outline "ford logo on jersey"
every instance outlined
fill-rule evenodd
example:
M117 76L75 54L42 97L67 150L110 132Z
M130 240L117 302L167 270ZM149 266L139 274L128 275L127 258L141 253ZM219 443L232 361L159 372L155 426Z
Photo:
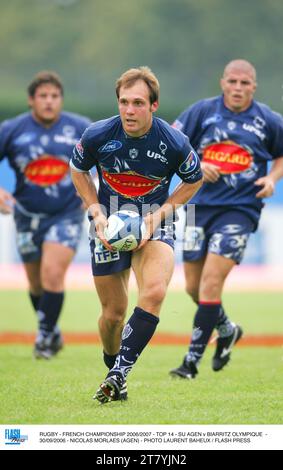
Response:
M20 136L15 139L15 144L18 145L24 145L29 143L35 139L36 135L36 134L31 132L29 133L27 132L20 135Z
M121 148L122 147L122 143L120 141L116 140L111 140L105 144L98 149L98 151L99 153L112 152Z

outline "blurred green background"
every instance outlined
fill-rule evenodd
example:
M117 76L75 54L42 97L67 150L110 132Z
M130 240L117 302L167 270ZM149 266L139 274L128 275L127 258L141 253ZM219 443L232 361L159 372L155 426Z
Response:
M149 65L157 75L161 84L161 106L158 114L171 122L186 106L198 99L219 93L218 80L226 63L233 58L244 58L251 61L257 68L259 83L257 99L265 101L277 111L283 112L282 86L283 0L200 0L9 0L0 0L0 58L1 62L0 89L0 121L26 109L26 87L32 76L41 69L54 69L62 76L66 89L66 108L86 114L94 120L116 113L114 82L123 71L132 66Z

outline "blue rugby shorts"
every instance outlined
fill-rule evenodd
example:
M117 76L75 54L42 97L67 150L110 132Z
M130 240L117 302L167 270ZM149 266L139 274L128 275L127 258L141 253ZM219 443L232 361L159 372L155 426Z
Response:
M208 253L213 253L234 260L238 265L242 260L244 253L250 234L255 230L256 226L255 222L243 211L227 207L225 208L201 207L195 206L195 226L185 226L183 246L183 262L197 261L202 258Z
M29 217L17 212L15 214L16 232L17 230L16 240L18 251L23 262L32 262L41 259L42 245L45 242L52 242L61 244L70 248L76 252L81 236L84 217L84 212L80 209L75 210L75 211L67 213L62 213L38 219L36 218Z

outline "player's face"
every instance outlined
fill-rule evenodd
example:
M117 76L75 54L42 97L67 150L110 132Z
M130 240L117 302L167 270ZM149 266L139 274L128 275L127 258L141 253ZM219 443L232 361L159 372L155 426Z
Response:
M32 110L33 115L36 120L42 124L46 126L52 125L58 118L62 108L63 100L61 90L52 84L43 84L36 88L34 97L29 97L28 102Z
M247 109L250 105L253 99L254 94L256 89L256 83L252 73L244 72L237 70L232 70L225 74L221 81L221 86L224 96L224 102L228 109L232 110L234 112L241 112Z
M158 107L158 103L156 102L152 104L150 103L149 90L146 84L143 80L139 80L130 88L121 87L120 90L118 102L119 111L123 127L126 133L130 136L135 137L139 137L147 133L152 124L152 113L156 111Z

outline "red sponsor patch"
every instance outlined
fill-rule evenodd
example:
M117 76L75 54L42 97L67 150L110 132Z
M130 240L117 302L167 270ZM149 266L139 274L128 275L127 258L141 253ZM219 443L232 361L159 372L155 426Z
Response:
M232 141L222 141L224 142L210 144L204 148L202 161L218 166L221 174L228 174L239 173L244 171L250 168L253 158L251 154L244 148Z
M69 170L69 166L67 162L63 161L54 156L50 155L42 155L36 160L29 163L26 167L24 172L27 179L36 185L46 187L57 183L63 179Z
M136 197L145 195L151 192L154 188L160 184L161 179L154 180L141 175L133 171L126 172L122 173L108 173L107 171L103 171L103 176L105 180L114 191L126 197Z

